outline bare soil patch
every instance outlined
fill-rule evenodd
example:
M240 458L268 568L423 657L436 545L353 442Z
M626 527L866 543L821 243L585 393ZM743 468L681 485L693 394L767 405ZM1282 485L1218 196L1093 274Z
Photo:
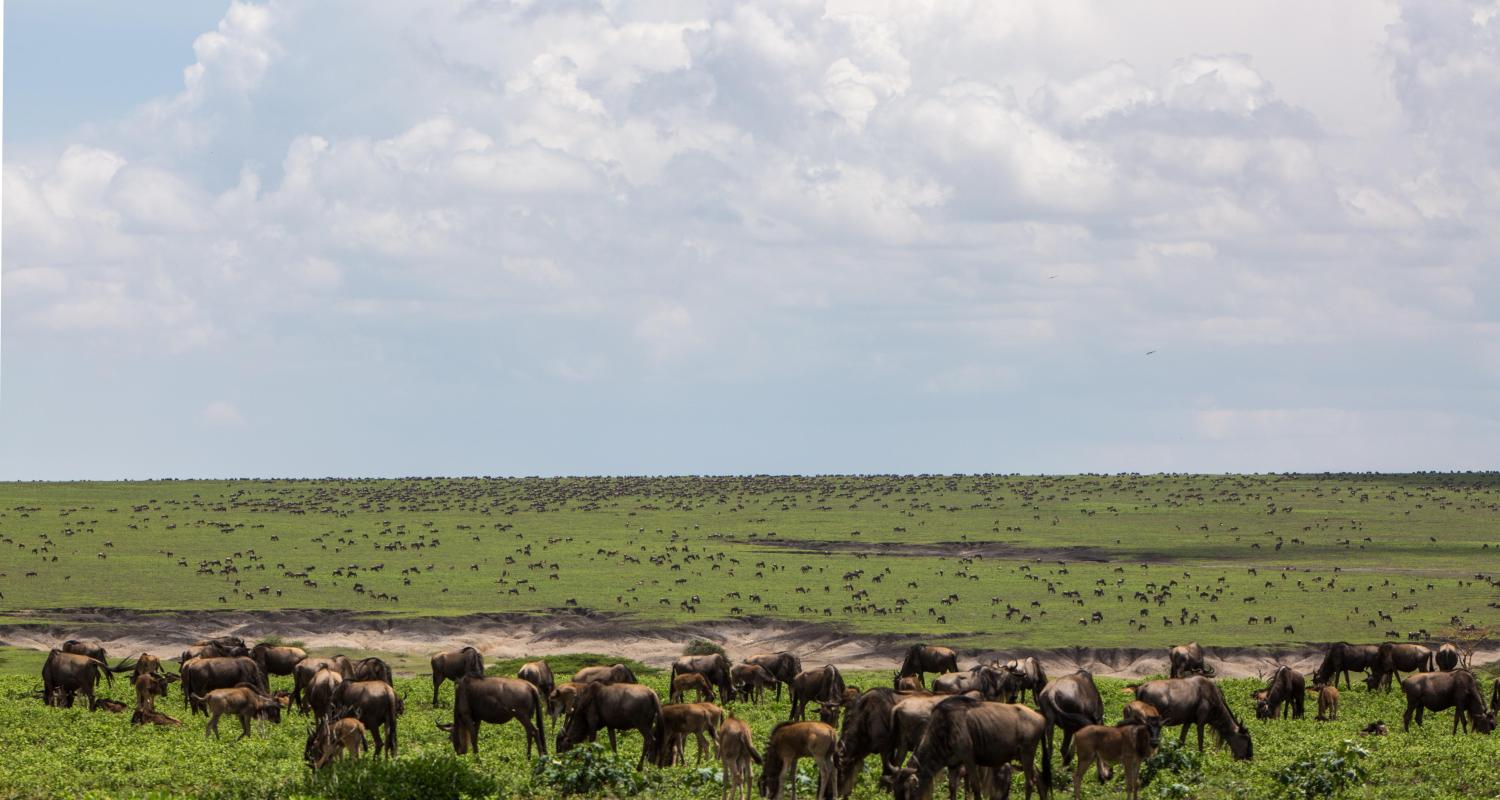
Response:
M796 553L821 554L848 554L870 556L993 558L997 559L1076 562L1166 563L1173 560L1169 555L1160 553L1131 553L1123 556L1120 552L1087 546L1043 547L1021 545L995 541L972 542L956 541L919 543L843 541L798 539L759 539L754 544L784 549Z

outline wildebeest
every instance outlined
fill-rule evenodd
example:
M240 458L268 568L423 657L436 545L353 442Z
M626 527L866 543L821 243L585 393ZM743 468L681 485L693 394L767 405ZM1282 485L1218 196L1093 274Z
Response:
M242 684L250 685L264 695L269 695L269 685L266 677L254 660L246 656L229 657L208 657L192 659L182 664L180 671L184 695L188 697L189 705L193 713L203 712L205 708L193 695L204 696L216 689L233 687Z
M718 752L724 771L722 800L751 800L752 762L758 764L762 763L761 755L755 750L751 728L743 721L731 716L720 726L717 740Z
M263 693L254 685L243 684L234 687L213 689L204 694L188 694L191 701L207 710L210 718L205 729L205 737L212 733L215 738L219 737L218 724L220 717L226 714L237 716L242 724L241 740L250 736L252 718L260 717L280 722L280 704L275 698Z
M711 684L718 689L722 702L728 703L734 701L734 689L731 675L732 663L722 654L713 653L701 655L687 656L676 659L671 666L671 677L686 673L699 673Z
M439 728L448 731L456 754L478 753L480 723L500 725L513 719L519 722L525 731L527 740L526 753L530 758L533 740L540 755L546 755L545 730L543 723L543 698L536 686L525 680L500 677L488 677L469 675L458 680L455 691L454 720L450 725L437 724Z
M242 638L231 636L221 636L196 642L175 659L180 663L185 663L193 658L234 657L250 657L250 652Z
M1019 660L1012 660L1005 665L1005 669L1013 678L1012 682L1017 692L1016 701L1024 702L1026 693L1028 689L1032 694L1032 699L1036 700L1036 694L1046 686L1048 679L1038 659L1029 656Z
M1155 707L1162 718L1163 726L1182 725L1179 744L1185 744L1189 726L1196 725L1199 751L1203 750L1203 730L1205 725L1214 729L1229 746L1236 761L1252 759L1253 749L1249 731L1232 713L1219 687L1206 677L1195 675L1183 678L1150 681L1128 689L1138 699Z
M293 669L294 683L292 702L304 711L310 706L306 693L308 685L319 670L324 669L333 670L341 679L353 677L353 665L345 655L338 655L331 657L310 657L300 660Z
M1456 646L1450 643L1442 643L1435 653L1434 660L1437 668L1442 671L1451 671L1458 667L1461 659L1461 652Z
M1045 746L1051 749L1054 726L1062 728L1061 752L1063 764L1069 764L1071 757L1071 739L1077 731L1088 725L1102 725L1104 717L1103 701L1090 672L1080 670L1047 684L1036 696L1036 701L1045 721Z
M681 703L687 691L697 691L699 701L714 702L713 688L705 677L697 673L687 672L675 675L671 680L669 695L670 703Z
M779 690L780 684L774 676L763 667L757 664L741 663L731 667L731 680L739 696L758 703L763 699L764 689L774 687Z
M433 689L433 699L432 704L435 708L439 702L439 689L444 680L456 681L467 675L483 675L484 671L483 659L478 650L471 646L465 646L459 649L435 654L430 660Z
M931 672L942 674L958 671L958 656L952 648L917 643L909 646L898 674L900 677L915 676L920 683L924 683L924 673Z
M1001 769L1019 761L1025 775L1027 798L1035 788L1044 799L1049 794L1051 782L1051 750L1042 746L1046 722L1040 713L1022 705L987 702L966 694L945 698L935 706L924 733L908 764L893 775L892 788L896 800L914 800L927 797L934 778L939 770L964 767L972 777L980 768ZM1041 769L1037 770L1035 760L1038 749L1042 752Z
M1342 674L1347 689L1352 687L1349 673L1352 671L1361 672L1374 669L1379 663L1379 645L1356 645L1340 642L1329 646L1321 663L1315 672L1313 682L1317 684L1336 684L1338 675Z
M819 722L789 721L779 723L772 729L766 750L763 756L763 769L759 784L761 795L772 800L780 800L783 788L790 788L791 798L796 796L796 763L801 757L813 758L818 768L819 778L815 798L835 797L838 793L838 775L835 766L837 747L837 736L832 726Z
M789 689L789 696L791 704L790 721L803 719L807 703L812 702L838 703L842 701L845 685L842 675L832 664L803 671L794 678Z
M1372 691L1378 688L1391 689L1393 678L1399 678L1400 671L1413 672L1430 672L1433 668L1433 651L1425 645L1406 643L1385 643L1380 645L1377 660L1366 679L1366 685Z
M1466 733L1471 722L1476 732L1489 734L1496 726L1495 712L1486 708L1475 677L1469 670L1456 670L1448 672L1431 672L1410 675L1400 683L1408 703L1403 716L1403 730L1408 730L1414 714L1418 725L1422 725L1424 711L1438 711L1454 708L1455 714L1452 732L1456 735L1461 724Z
M1307 692L1313 692L1317 694L1317 714L1315 718L1318 721L1337 721L1340 698L1340 694L1336 686L1331 684L1317 684L1307 688Z
M1149 726L1134 722L1123 722L1117 726L1090 725L1078 731L1075 739L1078 751L1078 762L1074 770L1073 787L1075 800L1081 800L1083 777L1090 764L1095 765L1099 782L1108 781L1112 774L1110 764L1119 763L1125 768L1127 800L1135 800L1139 795L1140 778L1139 774L1140 764L1155 752L1157 740Z
M724 718L724 710L713 703L694 703L676 703L662 706L663 730L659 737L662 744L657 751L656 765L666 767L683 762L687 735L694 735L697 746L695 763L700 763L709 746L716 748L718 729Z
M133 713L131 720L132 725L152 724L162 726L181 726L182 722L158 711L152 710L138 710Z
M863 692L846 713L839 740L841 755L839 761L839 783L843 797L849 798L857 781L859 772L868 756L875 755L880 758L880 772L882 776L888 775L894 768L889 759L896 745L892 722L892 714L897 698L893 689L874 688Z
M572 713L578 692L587 684L580 684L569 681L555 687L547 698L549 718L555 723L559 714L566 716Z
M1265 689L1255 693L1257 719L1266 720L1273 719L1279 711L1283 719L1289 715L1294 719L1300 719L1304 716L1305 680L1301 674L1287 666L1281 664L1273 673Z
M915 750L925 732L933 711L938 703L954 695L915 695L896 697L891 712L890 732L892 744L888 761L892 768L900 768L908 753Z
M635 684L639 682L632 671L626 664L615 664L610 666L593 666L585 667L577 671L572 678L572 683Z
M56 648L63 652L92 658L101 662L107 662L106 651L101 642L94 640L82 640L68 639Z
M1170 670L1169 677L1174 678L1184 677L1195 674L1209 676L1214 675L1214 670L1206 664L1204 652L1201 646L1196 641L1173 647L1169 652Z
M801 659L786 650L774 653L768 654L757 654L744 659L744 663L761 666L777 680L776 691L776 701L781 699L782 684L789 686L794 678L802 672Z
M324 666L317 670L304 688L303 697L307 707L311 710L316 721L323 721L334 709L333 698L335 691L346 678L334 670Z
M617 752L616 731L635 730L640 732L644 740L641 757L636 767L640 769L648 759L655 760L664 730L661 701L651 688L634 683L613 683L592 682L580 688L575 699L574 709L562 731L557 735L556 752L566 752L578 744L590 739L601 730L607 730L612 752Z
M893 678L893 690L900 692L910 692L925 691L925 683L917 676L903 676L898 673Z
M356 759L360 757L366 746L366 728L350 709L341 709L313 725L304 748L304 759L312 770L320 769L341 754Z
M254 646L250 652L250 656L266 675L288 676L293 675L297 664L308 657L306 651L297 647L274 645L262 642Z
M156 697L165 697L170 680L165 674L152 672L146 672L134 676L131 682L136 694L136 710L151 711L155 709L154 702Z
M88 699L90 711L96 706L94 691L101 677L112 684L112 675L103 661L88 656L64 652L58 649L52 649L42 667L43 691L44 703L51 706L72 707L74 694L81 693Z
M1013 699L1017 679L1013 673L987 665L977 665L968 671L945 674L934 680L931 692L938 694L958 694L971 691L978 691L986 700L993 700L1002 697L1008 701Z
M382 681L388 684L393 683L392 676L392 671L389 665L378 657L368 657L351 663L352 670L351 679L355 681Z
M397 719L404 710L404 704L391 685L383 681L356 681L345 678L334 690L331 698L334 707L345 706L354 709L358 717L365 725L375 742L375 754L383 753L393 758L397 755Z
M548 698L555 687L555 681L550 666L546 660L538 660L524 663L518 672L517 677L533 684L538 690L543 698Z

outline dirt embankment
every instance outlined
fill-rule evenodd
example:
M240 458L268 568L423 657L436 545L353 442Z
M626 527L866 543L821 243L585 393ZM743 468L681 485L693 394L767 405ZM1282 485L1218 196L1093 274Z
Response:
M491 659L590 651L622 656L655 666L668 666L688 641L699 638L717 642L736 658L753 653L785 650L797 653L808 663L831 663L848 670L897 670L906 647L919 640L938 641L939 637L853 635L834 626L763 619L720 621L656 627L614 615L567 609L545 614L479 614L449 617L384 617L365 613L306 610L254 612L181 612L149 613L108 609L13 612L14 617L30 617L32 624L0 625L0 645L46 650L66 639L98 639L114 658L146 652L172 658L196 640L230 634L252 641L274 635L320 650L342 649L425 655L470 643ZM1053 649L961 650L964 662L1036 656L1052 676L1085 668L1096 675L1130 678L1167 673L1166 648L1073 648ZM1222 677L1258 677L1282 663L1310 673L1322 658L1322 648L1207 648L1207 659ZM1500 647L1476 653L1476 664L1500 660Z
M1093 562L1166 563L1174 560L1167 554L1148 552L1123 555L1119 552L1088 546L1041 547L1020 545L994 541L955 541L918 543L845 541L802 539L767 539L754 540L754 545L788 550L794 553L913 557L950 557L1073 562Z

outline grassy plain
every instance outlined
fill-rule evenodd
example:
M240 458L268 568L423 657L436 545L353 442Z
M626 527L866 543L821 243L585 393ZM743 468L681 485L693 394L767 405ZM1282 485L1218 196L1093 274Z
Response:
M157 610L345 609L411 616L575 608L625 614L647 624L752 617L827 622L858 632L920 634L975 646L1160 646L1191 638L1219 646L1381 639L1440 629L1454 617L1477 623L1500 621L1500 474L1287 476L942 476L188 481L0 484L0 614L87 607ZM1102 622L1080 624L1097 610Z

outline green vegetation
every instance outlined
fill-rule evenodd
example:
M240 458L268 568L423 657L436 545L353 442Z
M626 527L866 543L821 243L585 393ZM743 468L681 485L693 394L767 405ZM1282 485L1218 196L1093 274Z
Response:
M599 797L640 787L618 770L621 762L632 769L642 743L636 734L622 734L620 761L593 752L554 762L526 761L520 726L483 726L480 755L454 758L446 735L433 724L451 720L449 708L429 708L426 678L397 679L397 690L407 694L406 713L400 720L400 757L392 764L362 765L311 778L301 759L308 722L291 713L280 726L258 723L250 740L235 741L237 725L225 724L223 740L204 739L205 717L190 717L176 689L158 707L187 723L181 728L131 728L127 715L45 707L30 693L40 685L37 677L0 676L0 750L6 754L5 769L0 771L0 797L125 797L157 792L186 796L281 798L295 796L367 797L456 796L454 792L507 797L550 797L568 789ZM1251 762L1232 762L1227 751L1212 747L1198 758L1191 734L1186 750L1167 750L1154 761L1155 776L1143 797L1185 797L1220 800L1283 796L1289 776L1309 776L1307 785L1321 785L1331 768L1327 755L1353 740L1370 755L1358 759L1363 773L1345 782L1340 798L1474 798L1500 795L1500 737L1448 734L1451 711L1432 715L1423 728L1400 732L1401 692L1371 694L1361 689L1345 692L1339 720L1254 721L1250 693L1258 687L1257 681L1234 680L1221 683L1232 706L1251 728L1256 754ZM717 763L693 764L694 745L688 744L688 764L665 770L648 768L643 774L649 797L718 799ZM750 723L762 748L772 726L787 715L787 702L759 705L734 704L733 712ZM1118 719L1126 695L1119 680L1099 680L1110 722ZM871 759L854 795L859 800L890 797L877 786ZM1123 797L1122 778L1100 787L1090 773L1084 790L1088 798ZM1377 718L1393 725L1388 737L1361 737L1357 730ZM851 685L888 685L888 673L850 673ZM666 692L666 674L657 672L642 679L659 692ZM104 694L128 702L128 688L119 681ZM1072 777L1057 761L1057 786L1066 788ZM444 706L451 705L452 686L443 688ZM288 688L289 678L275 678L275 688ZM549 752L556 731L548 725ZM1175 742L1175 729L1163 738Z
M1293 476L842 477L455 479L2 484L0 493L0 612L19 620L35 609L235 610L342 609L407 616L570 611L627 615L642 624L771 617L834 624L862 632L917 634L973 646L1161 646L1192 638L1218 646L1399 638L1444 627L1454 615L1466 622L1496 620L1495 564L1500 563L1500 475L1490 474Z

